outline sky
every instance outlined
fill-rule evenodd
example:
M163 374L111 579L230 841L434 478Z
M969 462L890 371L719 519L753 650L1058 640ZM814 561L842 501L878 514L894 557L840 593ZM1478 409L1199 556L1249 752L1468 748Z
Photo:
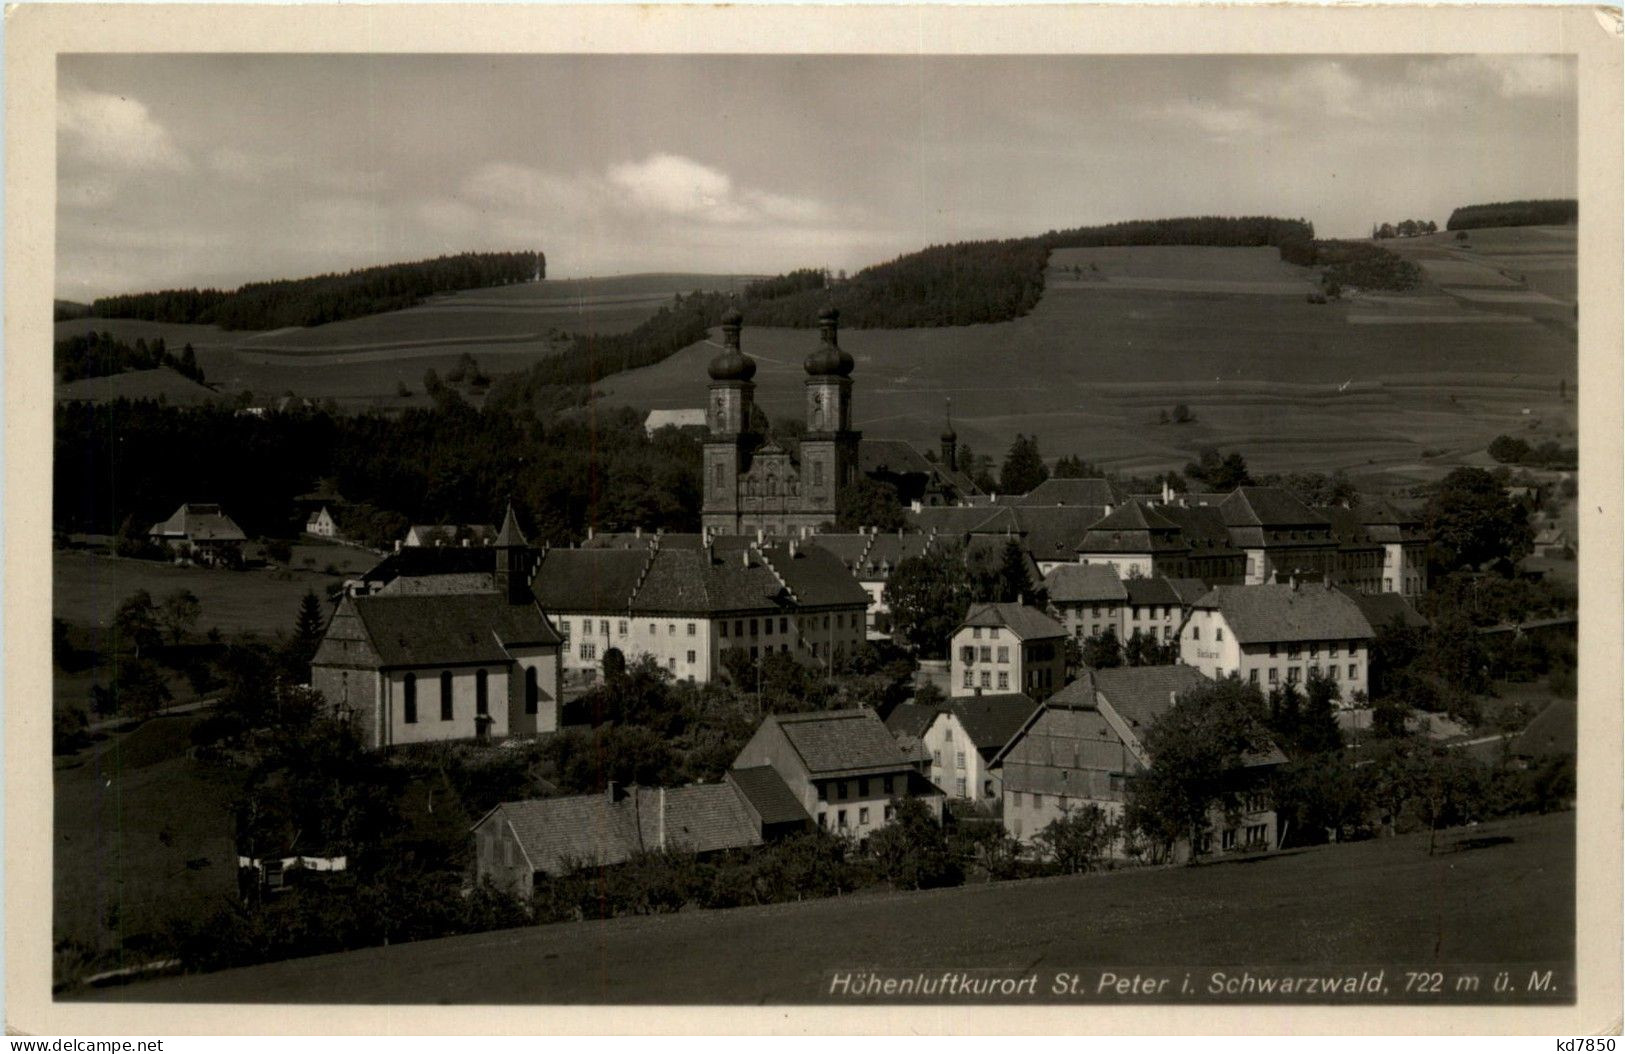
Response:
M808 266L852 271L934 243L1029 235L1071 226L1192 214L1266 214L1310 219L1320 236L1367 235L1374 223L1412 218L1443 223L1456 205L1577 194L1575 64L1558 56L732 56L62 55L58 67L57 296L78 301L114 293L293 277L464 251L543 250L551 278L644 272L771 273Z

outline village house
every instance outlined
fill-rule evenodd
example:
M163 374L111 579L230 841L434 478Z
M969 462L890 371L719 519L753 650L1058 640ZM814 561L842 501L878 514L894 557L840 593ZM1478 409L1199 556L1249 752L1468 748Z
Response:
M1123 583L1127 596L1124 640L1143 634L1163 643L1178 641L1189 612L1196 601L1207 593L1208 587L1202 580L1190 578L1159 577L1129 579Z
M194 563L212 567L241 565L246 535L217 503L185 503L168 519L152 525L148 533L152 541L165 547L177 562Z
M304 529L305 533L322 538L335 538L338 534L337 523L328 506L323 505L307 520Z
M997 803L1002 798L1002 772L992 764L993 758L1025 723L1038 705L1023 693L955 697L939 708L921 733L920 739L931 760L932 780L949 798Z
M921 798L940 822L942 812L942 792L916 768L905 750L872 709L865 708L767 716L733 762L733 770L770 767L804 810L814 817L820 828L863 839L883 827L892 818L894 798Z
M449 593L486 592L494 589L497 554L494 547L399 547L363 574L344 583L344 591L349 595Z
M1194 605L1181 640L1181 661L1215 678L1233 675L1266 691L1281 684L1303 685L1311 676L1322 675L1337 683L1345 704L1352 703L1353 693L1367 690L1369 649L1374 632L1354 600L1328 583L1296 582L1289 584L1217 586Z
M1021 692L1037 700L1048 696L1065 682L1065 627L1041 611L1020 603L974 603L951 637L949 652L950 660L951 696L964 696L997 692L1001 694Z
M644 852L682 851L700 856L762 844L767 838L810 826L810 820L784 788L758 805L747 788L751 778L736 781L731 773L723 782L668 788L619 787L613 783L602 793L507 802L495 806L472 826L476 881L486 881L528 900L539 880L560 876L578 868L606 868L623 864Z
M385 593L344 597L329 624L312 663L311 684L337 713L354 722L366 745L377 748L409 743L463 739L491 739L556 731L562 690L561 638L528 593L525 541L509 508L500 537L490 591L459 593Z
M1075 810L1094 805L1115 822L1123 820L1129 783L1152 764L1142 738L1157 718L1174 706L1178 697L1206 680L1190 666L1173 665L1088 671L1038 707L990 762L1002 770L1003 822L1008 835L1029 847L1049 824ZM1243 789L1243 813L1233 825L1217 810L1196 851L1271 850L1277 846L1276 819L1267 790L1268 773L1287 759L1273 745L1234 776ZM1176 856L1189 856L1189 845L1176 846ZM1120 839L1112 852L1125 852Z
M806 663L830 669L864 644L868 595L833 554L795 539L774 543L707 535L695 546L668 545L662 536L650 535L642 548L549 549L540 553L531 582L536 599L565 639L564 669L574 678L590 682L601 671L604 655L613 647L630 662L649 655L675 678L709 683L724 676L723 653L738 648L754 660L771 653L787 653Z
M1109 564L1085 564L1071 563L1057 566L1045 576L1045 589L1051 611L1065 628L1067 634L1078 640L1111 632L1123 640L1128 593L1115 568Z

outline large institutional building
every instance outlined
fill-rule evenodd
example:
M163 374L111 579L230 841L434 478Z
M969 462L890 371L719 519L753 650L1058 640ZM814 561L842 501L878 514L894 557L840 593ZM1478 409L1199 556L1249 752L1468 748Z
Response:
M784 536L835 522L837 492L858 475L860 434L851 428L852 357L837 346L838 312L830 307L820 317L821 343L805 360L806 431L800 442L800 465L795 464L788 452L753 428L755 361L740 349L742 315L731 309L723 318L724 349L709 364L710 385L706 421L709 433L705 443L702 524L708 534L738 535L761 531Z

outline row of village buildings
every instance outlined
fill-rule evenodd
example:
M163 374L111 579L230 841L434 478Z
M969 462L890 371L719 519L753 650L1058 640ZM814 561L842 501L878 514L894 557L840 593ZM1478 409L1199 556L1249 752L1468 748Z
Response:
M1112 495L1105 481L1053 481L1011 503L917 509L914 531L768 535L601 534L574 548L531 546L510 509L501 527L477 542L403 546L349 585L313 662L312 684L376 746L545 734L559 729L566 696L597 677L611 648L631 662L650 657L677 679L724 680L723 653L736 648L753 658L779 652L827 669L887 629L886 581L901 561L958 543L968 553L1020 543L1041 608L1022 603L973 605L953 633L946 662L933 671L949 695L939 707L905 703L884 716L866 709L766 717L721 783L672 788L612 788L605 794L503 803L475 826L477 871L518 890L580 862L614 865L642 849L682 848L701 853L752 845L815 825L862 839L888 822L894 798L921 797L938 816L951 797L996 804L1010 835L1027 843L1062 811L1090 803L1119 814L1127 780L1148 762L1140 736L1180 693L1206 679L1235 675L1264 689L1321 675L1339 682L1346 703L1364 696L1372 637L1391 618L1419 620L1403 593L1420 591L1423 537L1416 524L1380 505L1341 518L1364 532L1357 546L1339 540L1331 517L1271 488L1244 488L1215 500L1124 498L1104 508L1069 503L1078 497ZM1126 641L1139 633L1177 646L1177 664L1085 671L1068 683L1065 641L1107 633ZM1276 821L1261 794L1236 824L1218 824L1209 836L1214 850L1274 848ZM1258 779L1283 757L1271 752L1238 778ZM1188 523L1208 524L1211 537L1196 542L1182 533ZM1065 561L1067 523L1078 526Z

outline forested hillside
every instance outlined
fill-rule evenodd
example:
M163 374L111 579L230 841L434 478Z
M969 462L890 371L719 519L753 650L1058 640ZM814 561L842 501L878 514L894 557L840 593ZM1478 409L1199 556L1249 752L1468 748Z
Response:
M186 324L213 324L229 330L259 330L298 326L311 326L410 307L435 294L511 284L545 278L545 254L537 253L469 253L292 280L251 283L229 292L211 289L182 289L99 298L91 304L90 314L105 318L127 318Z
M139 338L132 346L108 334L91 332L83 336L75 336L57 343L54 348L55 368L58 383L67 383L87 378L113 375L127 371L155 369L166 365L192 380L202 384L204 376L190 344L184 346L182 354L177 357L168 351L165 341L161 337L151 345Z
M1578 202L1574 199L1525 200L1460 207L1453 211L1445 228L1452 231L1494 227L1573 224L1578 220Z

